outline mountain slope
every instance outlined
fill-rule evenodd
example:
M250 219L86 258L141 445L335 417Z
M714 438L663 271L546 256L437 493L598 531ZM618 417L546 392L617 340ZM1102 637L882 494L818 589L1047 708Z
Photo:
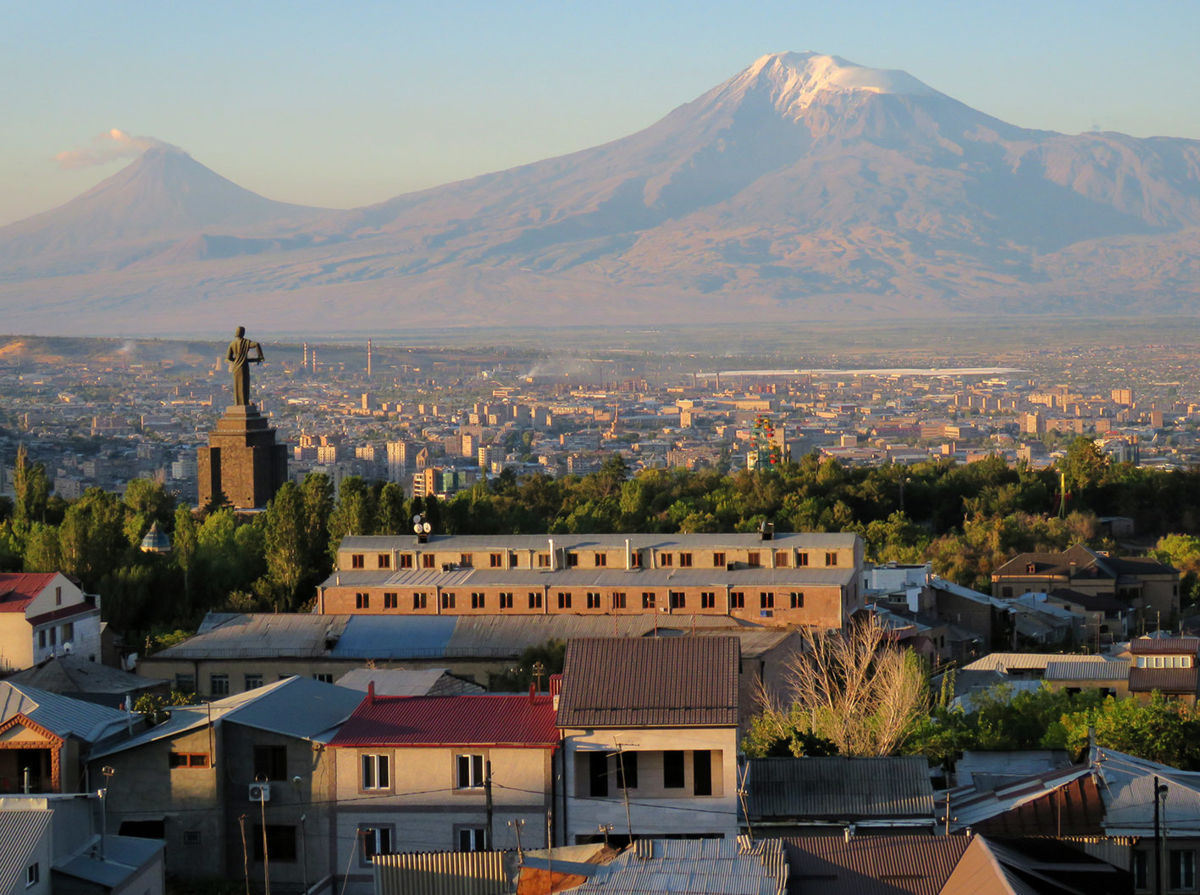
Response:
M0 303L37 321L50 307L85 312L101 323L112 308L170 309L170 326L203 322L226 307L276 329L282 312L294 332L421 325L515 325L784 319L802 316L992 314L1045 308L1139 312L1200 307L1200 280L1194 275L1200 236L1200 142L1099 133L1071 136L1016 127L973 109L901 72L869 69L829 55L772 54L638 133L589 150L402 196L363 209L326 213L273 203L238 188L184 156L147 157L63 208L0 230ZM145 177L153 166L185 162L209 176Z

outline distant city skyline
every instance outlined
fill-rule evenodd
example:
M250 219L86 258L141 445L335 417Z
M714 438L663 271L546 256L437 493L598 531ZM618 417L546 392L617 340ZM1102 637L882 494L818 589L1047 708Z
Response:
M408 192L587 148L644 128L771 51L812 49L876 68L899 68L969 105L1016 125L1074 133L1095 129L1200 139L1200 64L1190 43L1200 30L1200 5L1188 3L1014 2L988 9L948 2L830 4L760 3L751 8L714 2L667 3L648 9L629 3L459 3L430 8L414 4L283 4L21 3L3 0L0 65L9 138L0 144L0 226L59 205L120 169L120 158L92 165L93 155L148 137L178 146L226 177L273 200L330 207L358 207ZM82 149L66 168L55 157ZM115 129L124 133L116 140L96 138Z

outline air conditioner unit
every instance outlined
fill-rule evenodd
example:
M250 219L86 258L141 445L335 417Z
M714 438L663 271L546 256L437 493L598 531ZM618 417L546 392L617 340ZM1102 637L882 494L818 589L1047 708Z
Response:
M248 797L251 802L265 802L270 801L271 793L271 788L269 783L255 783L248 786Z

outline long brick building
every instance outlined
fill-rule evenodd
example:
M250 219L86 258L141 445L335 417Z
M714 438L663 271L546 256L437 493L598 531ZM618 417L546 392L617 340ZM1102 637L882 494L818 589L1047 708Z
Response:
M319 587L317 609L320 614L438 615L502 615L604 614L722 615L767 625L802 625L823 628L839 627L861 604L862 540L853 533L777 534L431 536L350 536L339 547L336 571Z

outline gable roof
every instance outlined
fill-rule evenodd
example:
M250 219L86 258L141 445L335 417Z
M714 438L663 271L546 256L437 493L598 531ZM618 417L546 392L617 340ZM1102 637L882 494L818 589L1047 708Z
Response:
M330 746L411 746L472 745L553 746L560 738L554 723L553 699L549 696L466 694L450 696L367 697L330 742Z
M55 577L59 573L0 573L0 612L23 612L28 606Z
M788 868L781 839L752 840L740 835L736 840L638 840L610 863L603 866L574 891L583 895L639 895L668 892L689 893L719 893L723 895L782 895L787 890Z
M562 728L736 726L738 719L738 680L740 645L736 637L590 638L569 641L566 649L561 696L558 709L558 725Z
M980 895L993 892L1020 895L1121 895L1132 890L1132 878L1128 873L1065 843L1047 839L1001 840L976 835L943 889L944 895Z
M10 893L24 890L24 879L29 860L40 840L48 835L53 812L49 810L0 810L0 842L4 843L0 850L0 892ZM50 868L45 868L45 872L49 873Z
M993 571L992 580L997 580L1008 577L1042 576L1108 580L1126 576L1135 577L1145 575L1178 574L1178 570L1151 557L1116 557L1094 551L1081 544L1076 544L1064 551L1052 553L1020 553Z
M123 711L64 696L7 680L0 682L0 724L20 714L59 737L63 738L74 737L89 743L94 743L118 731L129 723L129 716Z
M746 792L746 812L750 820L862 821L892 819L917 819L926 826L933 821L934 797L926 758L919 756L854 758L838 756L830 757L748 759L744 785Z
M1200 638L1194 637L1177 637L1173 636L1155 637L1144 636L1131 639L1129 646L1131 655L1196 655L1200 650Z
M821 835L783 838L789 868L789 891L799 895L937 895L971 841L967 836L904 835L854 836L848 840L841 836Z
M105 697L105 704L115 708L126 694L136 694L162 685L167 682L143 677L101 664L76 655L63 655L48 659L40 664L13 674L7 680L13 683L31 686L51 693L68 694L86 701L97 702L96 696Z

